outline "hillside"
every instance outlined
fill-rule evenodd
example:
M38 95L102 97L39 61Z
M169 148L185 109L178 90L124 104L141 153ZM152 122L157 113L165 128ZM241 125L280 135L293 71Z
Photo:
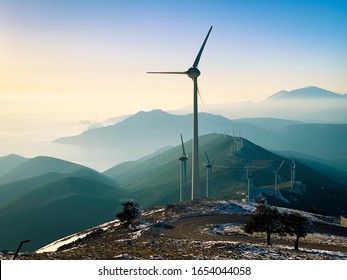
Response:
M29 178L45 174L46 173L54 172L66 174L78 172L95 172L95 171L87 167L67 161L51 157L39 156L34 158L26 160L25 162L12 169L7 173L0 177L0 184L10 183L11 182Z
M336 215L342 211L347 211L344 201L346 197L346 187L330 178L300 162L296 162L296 191L290 192L290 160L283 158L264 149L242 138L243 146L239 150L241 138L215 134L209 134L199 138L200 152L200 188L199 193L200 197L204 197L206 193L206 168L203 163L206 162L204 151L208 153L211 160L215 159L212 176L209 182L209 197L217 199L247 199L247 168L252 177L254 186L251 192L252 199L256 199L259 194L268 198L274 204L282 205L287 202L286 207L299 207L306 210L314 208ZM179 158L182 152L180 145L168 151L144 161L127 162L116 166L103 173L117 180L120 185L128 190L132 197L147 208L160 204L174 203L179 200ZM191 140L184 144L189 157L187 167L187 180L184 187L183 196L184 200L190 199L191 171L190 167L191 149ZM274 187L274 171L278 168L283 159L285 163L279 173L283 181L279 186L282 194L287 199L273 195Z
M299 213L311 221L313 232L300 240L300 250L293 250L294 237L288 236L283 237L272 234L272 246L265 246L266 235L261 233L250 235L245 233L242 228L254 211L254 204L249 204L232 201L197 200L188 202L165 205L143 211L141 220L134 230L126 229L117 219L73 235L63 238L45 246L36 253L20 255L19 259L31 259L46 260L50 259L79 260L87 259L92 260L102 259L135 260L143 259L152 260L195 260L199 259L212 260L230 260L234 259L243 260L343 260L347 259L347 234L344 227L339 226L335 218L282 208L278 211ZM2 258L10 258L11 254Z
M13 154L2 157L0 157L0 177L17 167L27 161L28 159L18 155Z
M38 157L27 161L1 177L3 181L11 181L0 186L0 233L2 237L0 241L0 249L13 249L21 239L33 239L27 250L32 250L61 237L113 219L116 212L120 209L122 201L132 199L140 203L143 208L165 204L176 203L179 199L179 158L182 154L181 145L172 148L168 146L136 161L125 162L110 169L101 174L89 168L53 158L45 157ZM298 160L296 164L296 177L293 190L290 189L290 163L289 154L283 158L243 138L219 134L208 134L199 138L200 152L200 178L199 195L202 199L206 194L206 160L204 152L208 153L210 159L215 161L209 181L209 198L247 200L248 195L247 182L247 174L252 176L252 185L250 191L250 200L256 200L259 195L274 205L296 208L328 214L337 215L346 212L346 186L311 168ZM183 191L183 200L190 201L191 169L191 140L184 143L188 154L187 177ZM285 161L279 174L282 180L278 183L279 193L274 195L274 172L284 159Z
M18 173L19 178L27 176L30 169L40 175L0 185L0 249L14 250L20 240L27 239L33 240L27 246L27 250L34 250L45 244L63 236L91 227L114 218L115 214L121 207L120 199L127 197L126 191L120 188L114 180L88 168L71 163L51 158L39 157L16 170L24 173ZM61 172L71 171L71 173L50 172L41 174L43 171L47 171L54 167ZM44 167L45 163L55 163Z

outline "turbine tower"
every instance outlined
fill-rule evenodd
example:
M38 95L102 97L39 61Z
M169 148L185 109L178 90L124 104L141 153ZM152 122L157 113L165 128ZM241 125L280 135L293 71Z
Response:
M280 179L281 180L280 176L278 174L279 171L283 165L284 164L284 160L283 160L279 167L275 172L274 170L275 182L275 195L277 194L277 190L278 180L276 179Z
M183 140L182 133L181 135L181 140L182 152L182 156L179 158L180 162L180 202L182 202L182 196L183 190L182 192L183 186L183 178L185 183L186 181L186 162L188 158L188 155L186 154Z
M199 166L198 143L198 85L197 80L200 75L199 69L197 68L204 48L209 36L212 29L212 26L211 26L201 47L191 68L186 71L182 72L147 72L147 74L185 74L193 80L193 132L192 157L192 182L191 199L193 200L198 197L199 191Z
M207 164L204 166L207 168L206 172L207 170L206 183L206 198L208 198L209 194L209 178L212 172L213 163L215 162L215 158L212 162L209 160L209 158L205 150L205 155L207 160Z
M251 186L253 183L253 178L252 174L251 167L250 163L245 166L246 170L247 189L248 198L247 199L248 203L250 202L250 198Z
M292 158L292 160L290 165L291 175L291 191L292 191L295 179L295 172L296 164L295 160L291 154Z

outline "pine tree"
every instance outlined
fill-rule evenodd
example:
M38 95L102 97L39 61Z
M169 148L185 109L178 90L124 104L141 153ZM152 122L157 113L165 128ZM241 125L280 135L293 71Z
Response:
M129 202L122 203L123 207L123 211L119 213L116 214L116 216L120 221L125 223L125 225L129 226L130 224L133 228L133 224L135 220L141 217L141 208L139 204L132 201L127 201Z
M296 235L296 239L295 241L294 248L295 250L299 250L299 240L302 236L303 239L307 234L312 232L311 227L311 222L304 216L298 213L285 213L281 215L281 218L284 232L289 234L292 235Z
M249 234L253 234L255 232L266 232L267 236L267 245L271 245L270 237L272 233L282 233L282 229L280 215L276 207L270 207L264 204L258 204L256 207L256 211L248 222L244 227L244 231Z

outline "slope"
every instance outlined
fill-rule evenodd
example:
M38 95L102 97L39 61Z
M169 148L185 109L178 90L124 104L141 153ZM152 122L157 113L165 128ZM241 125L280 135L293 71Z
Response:
M247 171L253 175L254 189L258 189L258 195L262 192L273 194L274 182L274 172L284 159L244 139L218 134L210 134L199 137L200 153L200 185L199 189L200 197L206 196L206 169L204 165L205 158L204 151L208 153L211 160L216 159L213 169L212 177L209 182L209 197L231 199L245 199L247 194ZM179 163L178 158L182 155L181 147L177 146L169 151L143 162L128 162L114 167L104 172L104 174L118 180L119 184L128 190L136 200L146 207L162 204L177 202L179 198ZM321 208L328 212L336 214L343 208L347 208L342 202L346 197L346 187L304 164L297 162L296 175L298 187L305 186L309 189L317 190L317 195L313 198L310 207L314 204L316 208ZM279 174L285 183L280 186L281 190L289 189L290 171L290 163L287 159ZM189 159L187 169L188 178L184 188L184 200L190 200L190 176L191 172ZM294 196L293 201L299 200L295 207L307 208L301 201L300 196ZM184 145L191 159L191 140ZM281 198L274 196L274 203L281 202ZM325 192L319 193L320 187L324 187ZM331 199L327 199L327 193L331 194ZM304 189L302 197L306 196Z
M33 240L26 246L27 250L34 250L56 239L104 222L114 218L116 212L121 209L119 200L125 196L125 192L115 184L106 183L104 178L92 177L72 177L62 178L26 193L16 200L11 202L0 208L0 233L1 237L0 244L1 249L15 250L20 240L27 239Z
M28 159L18 155L13 154L2 157L0 157L0 177L9 172L13 169L17 167L27 161Z
M89 168L57 159L44 157L38 157L15 169L18 173L18 178L35 174L39 175L0 185L0 249L14 250L20 240L25 239L32 239L31 243L27 245L28 250L33 250L48 242L58 238L112 219L121 208L120 199L127 196L125 191L112 179ZM55 170L55 172L41 173L45 171ZM11 177L16 175L10 172Z
M36 157L26 161L2 176L0 178L0 185L3 184L12 182L33 177L47 173L52 172L56 172L65 174L77 172L83 172L88 170L90 172L96 172L91 169L84 166L67 161L51 157L41 156Z

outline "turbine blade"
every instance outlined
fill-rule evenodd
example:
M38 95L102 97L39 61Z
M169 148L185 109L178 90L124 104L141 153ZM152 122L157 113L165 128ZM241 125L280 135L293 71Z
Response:
M278 173L282 166L283 166L284 162L284 160L283 160L278 169L275 171L274 172Z
M285 161L283 160L278 170L279 171L282 167Z
M186 74L187 76L187 71L183 72L146 72L146 74Z
M182 133L181 135L181 143L182 147L183 155L186 156L184 144L183 139Z
M199 96L204 108L204 112L207 119L208 119L207 110L204 102L200 93L199 88L197 85L197 91Z
M200 60L200 58L204 49L206 43L211 31L213 26L211 26L206 37L204 41L196 58L194 62L193 66L195 69L198 65Z
M277 175L279 180L280 180L281 183L283 183L283 181L281 177L282 176Z
M205 150L205 154L208 164L209 165L210 165L210 161L206 152Z

